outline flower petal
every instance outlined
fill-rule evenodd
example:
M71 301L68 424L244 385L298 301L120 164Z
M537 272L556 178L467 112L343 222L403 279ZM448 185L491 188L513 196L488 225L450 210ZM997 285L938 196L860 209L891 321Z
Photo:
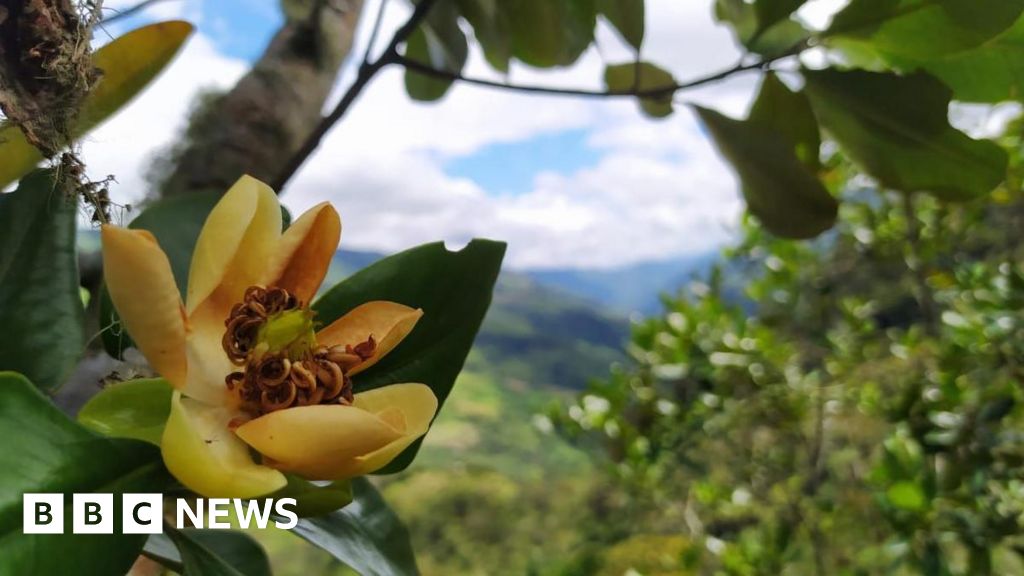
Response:
M187 327L180 295L175 283L168 258L149 231L127 229L105 224L102 228L103 259L104 273L107 289L124 326L153 368L176 387L183 387L186 381L187 369L185 346Z
M394 384L355 395L354 405L378 414L382 419L392 420L400 416L404 433L401 438L381 448L374 452L358 458L358 476L376 471L389 463L412 443L426 433L437 411L438 401L430 388L422 384Z
M315 295L323 280L340 241L341 231L341 221L335 209L326 202L318 205L307 211L286 230L281 238L281 243L264 284L281 287L296 295L301 302L308 304Z
M249 176L242 176L216 205L206 220L196 244L190 267L187 301L187 308L190 318L203 305L222 309L223 313L214 312L211 316L222 322L233 304L241 300L246 288L259 283L265 275L266 268L278 245L281 233L281 213L278 199L270 187Z
M425 433L437 409L437 401L430 389L422 384L396 384L356 395L354 406L326 405L292 408L270 413L240 426L235 433L267 458L274 467L317 480L336 480L361 475L384 466L407 446Z
M356 345L366 341L371 335L376 340L376 347L373 355L362 363L354 367L349 373L355 374L372 366L393 349L408 335L423 314L422 310L409 307L398 303L383 301L372 301L357 307L317 333L318 343L325 346L346 345Z
M166 425L161 445L164 462L172 474L188 488L206 497L252 498L276 491L288 483L282 472L254 463L245 443L239 440L227 426L234 414L223 408L210 406L181 396L177 391L172 400L171 412Z

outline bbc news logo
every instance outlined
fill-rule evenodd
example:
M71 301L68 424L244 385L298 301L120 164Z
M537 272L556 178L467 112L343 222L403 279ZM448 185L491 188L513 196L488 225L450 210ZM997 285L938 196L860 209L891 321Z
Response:
M161 494L141 493L126 493L121 496L121 515L117 520L113 494L92 493L88 494L72 494L71 532L75 534L113 534L117 523L121 534L160 534L163 530L165 498ZM232 511L239 528L248 529L251 525L264 530L272 523L278 529L290 530L297 525L298 518L294 510L297 501L292 498L253 500L218 498L189 500L178 498L175 503L175 521L177 528L231 529ZM23 497L23 534L63 534L65 530L65 495L58 493L25 493Z

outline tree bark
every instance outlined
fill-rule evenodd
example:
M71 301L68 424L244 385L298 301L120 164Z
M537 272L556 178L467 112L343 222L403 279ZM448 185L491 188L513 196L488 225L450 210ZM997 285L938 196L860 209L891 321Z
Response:
M302 19L290 17L274 37L257 63L230 91L199 110L194 116L187 136L158 171L156 178L158 193L164 197L209 190L225 191L244 173L268 182L273 180L319 122L322 110L343 62L350 53L357 24L364 5L363 0L319 0L314 2Z

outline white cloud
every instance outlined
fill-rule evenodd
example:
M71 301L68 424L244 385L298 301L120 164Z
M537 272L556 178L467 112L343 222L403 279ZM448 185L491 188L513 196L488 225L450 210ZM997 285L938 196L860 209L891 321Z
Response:
M688 109L682 106L669 120L653 121L640 116L635 102L524 95L459 85L440 103L425 105L411 102L405 95L399 70L386 70L372 84L295 179L282 199L295 213L325 199L334 202L345 220L344 246L392 251L435 240L463 243L475 235L509 241L509 263L516 267L611 266L707 250L726 241L741 209L734 178L718 158ZM190 99L200 86L230 86L244 70L244 64L217 54L206 37L199 36L167 74L132 107L91 137L85 152L93 174L116 173L122 185L113 190L118 200L136 202L145 194L141 170L153 152L168 142L183 123ZM586 129L587 143L600 153L596 164L569 174L543 173L534 175L532 190L517 196L494 196L468 180L451 177L443 169L446 159L470 155L495 142L528 142L540 134ZM727 29L712 23L710 1L648 0L648 30L644 57L666 66L682 81L732 66L740 57ZM621 61L632 58L606 26L599 30L600 53L591 49L573 69L542 72L515 66L512 81L599 89L604 61ZM749 75L681 95L680 100L695 101L738 116L746 109L757 77ZM468 68L471 75L498 78L475 53ZM392 1L384 29L401 23L406 9ZM363 45L374 3L368 7L358 46ZM352 80L351 62L338 86L338 92Z

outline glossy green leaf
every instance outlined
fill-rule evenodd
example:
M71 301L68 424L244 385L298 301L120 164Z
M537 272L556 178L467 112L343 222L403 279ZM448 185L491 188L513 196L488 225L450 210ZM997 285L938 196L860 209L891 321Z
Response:
M0 376L0 435L6 444L0 452L0 485L0 574L125 574L143 547L146 535L121 535L118 530L109 535L71 534L71 493L114 493L116 527L120 524L120 494L128 492L160 492L169 480L157 449L142 442L107 438L94 434L70 420L59 411L21 375L4 371ZM22 493L65 493L64 535L27 535L22 533Z
M599 0L598 9L601 15L615 28L625 41L638 51L642 44L645 32L645 0Z
M500 0L499 7L502 12L510 34L513 56L527 64L539 67L567 66L573 64L593 42L597 13L596 0L565 0L554 2L550 0Z
M322 482L312 482L293 475L287 474L288 484L270 497L275 499L292 498L296 499L296 505L293 509L298 516L303 517L321 516L338 510L349 504L353 499L350 481Z
M427 244L381 260L333 287L313 304L318 320L326 325L362 303L373 300L389 300L424 310L424 316L403 343L374 366L354 379L356 392L395 383L418 382L430 387L442 406L460 371L491 301L493 287L499 273L506 244L484 240L475 240L458 252L449 252L442 243ZM411 463L421 444L422 438L407 449L380 472L391 473L403 470Z
M696 111L721 153L734 167L741 181L741 189L749 209L769 231L781 237L797 239L812 238L834 225L838 209L837 202L797 155L796 145L790 136L769 124L752 120L742 121L729 118L713 110L697 107Z
M910 481L904 481L893 484L886 491L886 498L892 505L899 509L911 512L918 512L924 510L927 506L927 501L924 493L918 484Z
M182 21L169 21L146 26L127 33L95 52L94 64L103 71L103 77L84 101L72 137L81 137L127 104L168 65L193 30L192 25ZM30 171L44 158L25 138L21 131L12 125L0 125L0 190Z
M168 528L168 538L175 544L176 551L162 542L147 543L146 548L147 555L185 576L270 576L272 572L268 556L262 546L248 534L234 530L209 530L187 529L179 530Z
M0 323L4 328L0 335L0 369L23 373L43 390L54 390L68 378L84 346L83 327L83 309L80 296L76 243L76 201L56 189L53 171L37 171L24 178L15 192L0 195Z
M173 387L163 378L133 380L111 384L92 397L82 408L77 416L79 423L92 430L106 436L135 439L159 445L170 410Z
M832 70L805 71L806 89L820 123L860 167L885 187L906 192L928 192L947 200L965 200L986 194L1002 182L1006 176L1007 155L999 146L987 141L972 139L948 124L948 107L952 92L940 82L924 73L906 76L858 71L841 72Z
M789 139L799 159L814 172L820 167L819 151L821 142L820 130L809 101L804 93L791 91L775 74L770 73L765 76L749 116L750 120L773 128Z
M352 504L327 516L301 519L293 532L329 553L361 574L377 576L399 576L414 575L419 573L407 530L370 482L364 478L357 478L352 481L354 499Z
M807 1L805 0L755 0L753 5L759 26L761 30L766 30L783 20L787 19Z
M655 90L675 87L677 83L671 74L655 65L645 62L631 62L622 64L610 65L606 67L604 78L606 86L609 90L620 92ZM651 117L660 118L669 116L673 111L672 99L675 91L670 91L656 97L644 97L639 99L639 104L643 112Z
M458 24L458 14L454 0L441 0L432 7L425 21L410 36L406 44L405 57L435 69L456 73L462 72L468 56L468 43ZM413 99L424 101L433 101L442 98L451 86L453 81L431 77L407 68L405 72L405 84L407 92Z
M843 50L843 42L858 43L885 54L914 58L928 59L972 49L990 40L1011 27L1024 11L1024 0L854 0L835 16L830 27L824 34L832 44Z
M460 13L472 27L476 39L483 51L486 59L492 67L503 73L508 72L511 55L511 38L505 12L500 9L499 0L455 0Z

